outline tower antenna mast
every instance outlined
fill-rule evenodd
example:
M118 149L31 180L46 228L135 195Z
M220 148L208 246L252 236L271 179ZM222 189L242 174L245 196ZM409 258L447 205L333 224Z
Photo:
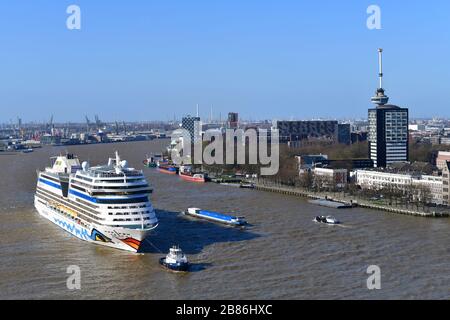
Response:
M382 57L383 49L381 48L378 49L379 61L379 87L380 89L383 88L382 84L383 78Z

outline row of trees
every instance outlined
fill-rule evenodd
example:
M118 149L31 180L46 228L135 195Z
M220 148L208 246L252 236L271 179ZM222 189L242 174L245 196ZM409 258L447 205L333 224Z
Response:
M418 209L421 205L424 209L424 207L432 202L433 198L432 192L428 187L412 183L402 187L398 187L392 184L389 184L380 189L373 190L369 189L361 189L360 194L366 198L380 197L381 198L388 202L389 205L393 205L397 206L402 205L407 207L412 206L416 206Z

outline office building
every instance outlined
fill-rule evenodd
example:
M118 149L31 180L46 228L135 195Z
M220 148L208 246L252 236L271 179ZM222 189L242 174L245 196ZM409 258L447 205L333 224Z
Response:
M343 144L350 145L351 143L351 125L349 124L338 124L338 142L339 144Z

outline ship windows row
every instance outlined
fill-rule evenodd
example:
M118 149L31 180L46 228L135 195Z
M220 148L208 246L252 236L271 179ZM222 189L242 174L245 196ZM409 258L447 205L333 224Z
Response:
M61 197L51 193L48 191L40 187L37 187L37 192L35 192L39 195L40 194L51 200L58 202L63 201L79 207L80 209L88 212L95 215L99 213L97 211L83 205L82 201L78 201L82 203L80 204L75 202L69 199Z
M96 201L97 204L120 204L137 203L141 203L148 202L148 197L143 197L141 198L120 199L105 199L97 198Z
M148 207L152 207L151 206L150 204L143 204L145 205L133 206L109 206L106 208L111 209L139 209Z
M150 214L150 211L144 211L142 212L131 212L133 213L127 212L113 213L111 212L107 213L111 216L113 215L118 216L124 216L133 215L146 214Z
M150 220L150 217L144 217L143 219L139 218L129 219L131 218L123 219L117 218L119 219L113 219L114 222L118 222L123 221L121 222L128 221L126 222L135 221L140 221L144 220L142 221Z
M92 192L91 195L95 197L96 196L119 196L138 195L144 195L149 193L151 191L147 190L141 190L143 191L139 191L121 192Z
M126 178L128 179L112 180L96 180L95 183L135 183L139 182L146 183L146 180L142 178L136 179L130 179Z
M148 183L144 180L140 181L132 181L135 182L142 182L141 184L137 185L114 186L109 186L104 184L99 186L100 185L94 185L85 183L76 179L72 179L71 182L71 186L74 187L74 186L83 187L87 189L126 189L147 188L149 187ZM114 182L119 183L123 184L125 182L122 180L120 181L116 181ZM131 181L127 181L128 184Z
M75 177L79 179L84 180L90 182L94 181L90 178L85 177L81 175L76 175Z
M47 175L41 174L41 177L46 179L49 180L50 180L54 182L58 183L62 182L58 179L54 178Z
M127 186L108 186L102 185L104 186L94 186L93 188L94 190L103 189L114 189L112 190L118 189L122 189L124 190L142 188L147 188L150 186L147 184L139 184L141 185Z

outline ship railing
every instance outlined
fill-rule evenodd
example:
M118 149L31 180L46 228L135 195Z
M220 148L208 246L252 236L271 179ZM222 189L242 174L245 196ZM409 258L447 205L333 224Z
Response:
M87 174L88 176L98 178L115 178L134 177L138 177L143 176L143 172L141 171L136 171L134 172L123 172L118 174L116 173L99 173L91 172Z

